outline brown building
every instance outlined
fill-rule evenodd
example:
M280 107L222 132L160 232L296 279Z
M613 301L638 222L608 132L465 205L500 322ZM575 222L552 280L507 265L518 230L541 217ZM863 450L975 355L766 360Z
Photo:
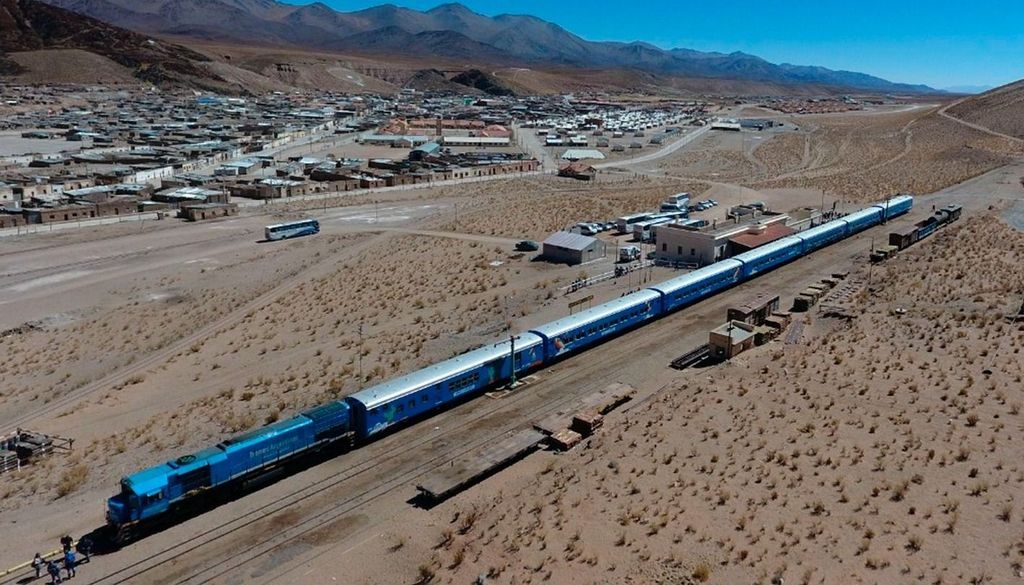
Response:
M180 213L182 217L189 221L197 221L230 216L238 214L238 206L235 204L213 203L201 203L182 207Z
M138 201L133 197L115 197L95 204L82 201L59 205L29 208L24 209L25 223L36 224L66 221L78 221L89 219L134 214L138 212Z
M587 181L593 180L596 176L596 169L592 166L577 162L573 162L564 166L559 169L558 176Z
M25 225L26 222L22 214L18 213L0 213L0 229L16 227L23 225Z

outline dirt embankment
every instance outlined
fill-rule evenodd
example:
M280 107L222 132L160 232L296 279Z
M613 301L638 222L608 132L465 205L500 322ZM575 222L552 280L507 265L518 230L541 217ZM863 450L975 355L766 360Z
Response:
M698 371L565 456L543 454L437 511L434 527L411 526L394 537L404 544L400 555L382 549L378 563L405 569L409 581L427 575L438 583L463 583L485 574L489 583L578 582L635 583L766 583L778 576L791 583L882 582L1011 582L1023 567L1020 448L1013 431L1021 424L1024 329L1002 319L1024 284L1016 266L1024 251L1024 235L987 216L952 227L873 271L872 287L855 297L858 317L847 323L810 315L802 343L769 345L709 371Z

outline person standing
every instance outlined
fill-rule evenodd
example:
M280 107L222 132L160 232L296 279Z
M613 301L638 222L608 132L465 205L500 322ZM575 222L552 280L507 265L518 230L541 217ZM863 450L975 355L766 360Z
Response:
M66 536L61 537L60 541L62 549L65 553L70 550L74 542L73 538L69 535L64 535Z
M92 550L92 542L90 537L86 535L82 537L79 541L77 546L78 550L83 556L83 562L90 563L90 557Z
M41 572L45 563L39 553L36 553L32 561L32 566L35 572L35 578L37 579L41 576Z
M65 568L67 572L67 578L70 579L75 576L76 572L75 569L76 561L76 557L74 551L69 549L64 556L64 560Z
M51 578L51 585L53 585L61 583L60 571L57 565L52 561L47 562L47 570Z

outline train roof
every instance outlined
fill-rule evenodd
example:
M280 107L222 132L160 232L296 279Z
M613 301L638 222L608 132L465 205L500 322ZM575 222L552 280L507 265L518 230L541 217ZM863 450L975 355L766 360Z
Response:
M464 373L501 357L509 355L511 350L510 341L507 340L479 348L408 374L387 381L349 396L349 398L358 401L368 410L402 397L450 377ZM516 342L517 351L541 344L544 339L532 333L526 332L518 335Z
M849 214L840 219L844 221L855 221L874 216L879 218L883 209L877 206L871 206L866 208Z
M219 455L224 452L216 447L211 447L201 451L183 456L178 458L143 470L122 479L122 483L126 484L135 494L140 495L154 492L163 489L167 484L167 475L185 473L196 467L204 465L211 456Z
M281 421L243 433L227 439L217 445L226 452L234 451L245 448L258 439L262 440L294 429L303 426L311 424L310 418L302 416L297 416Z
M829 233L837 229L844 229L847 225L840 219L836 219L809 229L799 232L795 236L803 238L812 238L820 235Z
M670 294L698 282L703 279L742 269L742 263L738 261L730 259L725 259L691 272L668 280L647 288L667 294Z
M783 238L756 248L733 257L735 259L744 263L751 262L760 258L777 252L795 244L802 244L802 240L796 235Z
M892 197L885 201L880 201L872 206L880 209L885 210L887 205L893 207L905 203L912 203L914 198L909 195L899 195Z
M638 305L655 301L659 299L661 295L657 292L649 289L645 289L582 311L574 315L562 318L531 329L531 331L551 338L556 337L566 332Z

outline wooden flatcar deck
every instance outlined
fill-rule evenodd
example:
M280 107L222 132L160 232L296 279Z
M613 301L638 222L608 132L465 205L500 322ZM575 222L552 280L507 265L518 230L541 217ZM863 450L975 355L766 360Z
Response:
M433 503L446 499L480 481L504 467L524 457L535 450L545 438L544 434L532 429L525 429L509 435L500 441L459 457L430 473L416 486L423 496Z

